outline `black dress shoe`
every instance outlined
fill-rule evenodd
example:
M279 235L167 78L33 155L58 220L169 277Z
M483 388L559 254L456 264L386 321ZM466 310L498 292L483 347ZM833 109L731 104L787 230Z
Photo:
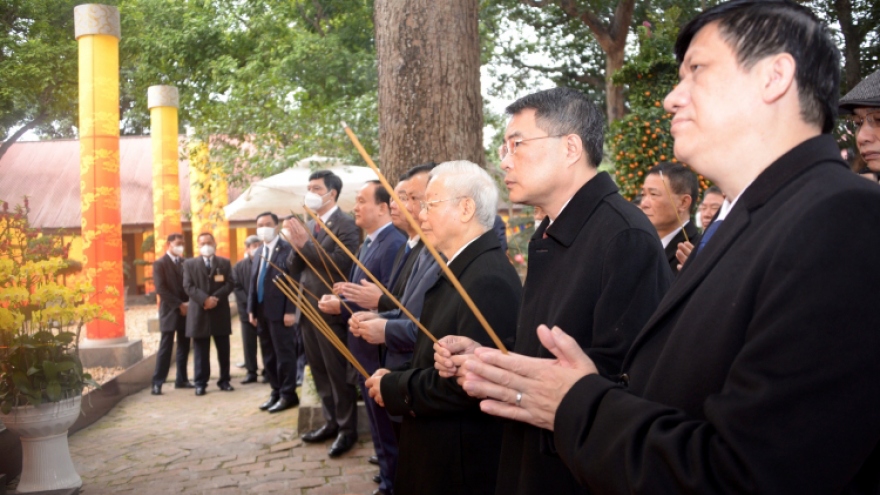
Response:
M188 381L187 382L183 382L179 383L180 382L175 382L175 389L190 389L195 388L195 386L192 382Z
M355 444L357 440L357 436L353 434L348 434L340 433L329 449L328 453L329 457L334 458L340 456L351 449Z
M206 387L198 386L197 386L195 388L195 395L198 396L202 396L206 394Z
M299 402L298 398L288 400L282 397L271 407L268 410L269 413L277 413L298 406Z
M336 428L332 428L326 424L317 429L302 435L302 441L309 443L315 443L324 441L336 437L338 432Z
M377 489L372 492L372 495L388 495L390 494L386 491L381 489Z
M154 384L153 386L152 384L151 394L154 395L162 395L161 386L160 384Z
M375 455L368 457L368 463L379 466L379 460L377 456Z
M248 374L240 383L244 385L246 384L255 383L257 382L257 376L254 374Z
M234 391L234 388L228 383L220 383L222 384L218 384L218 388L222 391Z
M261 380L261 383L266 384L268 384L270 381L268 377L264 375Z
M380 475L376 474L378 475L374 475L373 479L372 477L373 482L377 483L377 484L381 483L381 479Z
M261 410L267 410L273 406L279 400L277 397L273 397L269 396L271 397L265 402L259 406L260 411Z

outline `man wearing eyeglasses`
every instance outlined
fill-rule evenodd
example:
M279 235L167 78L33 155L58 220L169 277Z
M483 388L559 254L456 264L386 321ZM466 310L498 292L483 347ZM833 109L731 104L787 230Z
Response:
M525 96L505 109L511 115L499 153L511 201L541 208L547 214L529 242L529 264L517 329L515 353L537 357L553 356L539 342L535 330L541 323L572 328L579 345L595 360L604 376L617 374L626 351L669 287L672 275L656 230L639 208L625 200L609 175L596 169L602 158L604 119L601 113L583 94L568 88L556 88ZM586 493L554 450L552 432L522 423L514 422L506 424L496 494ZM461 366L479 345L458 336L454 342L444 338L436 347L437 369L449 376L461 371Z
M840 100L840 111L842 115L846 115L856 125L856 142L860 155L866 163L866 168L871 172L880 173L880 71L877 71L863 80Z

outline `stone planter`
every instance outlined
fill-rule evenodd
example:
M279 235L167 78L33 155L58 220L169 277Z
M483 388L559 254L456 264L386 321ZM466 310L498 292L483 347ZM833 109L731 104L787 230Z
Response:
M82 481L74 467L70 456L67 438L67 430L75 422L81 411L81 395L58 402L44 403L37 407L27 406L14 408L8 415L0 415L0 418L7 428L20 436L23 453L22 471L17 493L24 493L82 487Z

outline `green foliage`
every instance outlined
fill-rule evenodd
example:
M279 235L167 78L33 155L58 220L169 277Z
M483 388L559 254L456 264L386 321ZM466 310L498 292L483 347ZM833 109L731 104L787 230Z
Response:
M67 266L65 259L67 246L49 249L45 246L60 246L54 241L35 242L45 237L29 226L27 200L24 205L9 209L7 203L0 201L0 243L4 248L4 255L0 260L0 412L7 415L13 407L30 404L37 406L44 402L55 402L81 394L85 386L98 387L89 374L84 372L77 353L80 334L84 324L96 318L113 319L99 305L88 302L88 296L96 290L85 282L69 287L57 281Z
M639 50L614 77L614 83L625 85L628 89L630 113L623 118L611 124L607 137L607 144L615 164L614 175L622 194L631 201L638 194L644 180L644 176L650 168L662 161L675 162L672 137L669 130L672 115L663 108L663 100L678 82L678 67L673 54L673 46L679 29L678 22L681 11L676 7L670 7L662 18L657 17L654 25L648 22L638 28L639 40ZM707 180L700 176L701 191L708 186Z

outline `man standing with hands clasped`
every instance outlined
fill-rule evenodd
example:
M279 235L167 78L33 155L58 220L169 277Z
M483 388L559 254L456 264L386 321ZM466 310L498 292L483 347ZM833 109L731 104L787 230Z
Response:
M878 493L880 485L880 404L877 379L880 374L880 311L864 301L880 300L880 228L880 189L852 173L842 159L833 135L839 93L840 55L828 28L807 8L789 1L746 0L724 3L703 12L681 30L675 48L681 81L665 99L665 108L674 115L671 129L676 157L718 185L726 197L722 209L684 265L675 283L632 345L617 377L600 376L595 363L561 328L536 327L538 336L556 359L538 359L483 350L464 365L468 372L463 387L474 396L491 398L481 404L483 411L553 430L556 450L583 486L602 494L645 493Z

